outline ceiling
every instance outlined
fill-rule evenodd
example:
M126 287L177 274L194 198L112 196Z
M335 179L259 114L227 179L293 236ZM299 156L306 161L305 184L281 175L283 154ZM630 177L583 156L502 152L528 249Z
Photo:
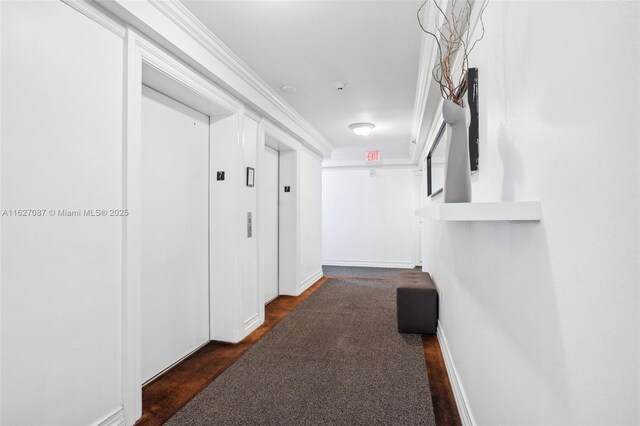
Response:
M421 33L416 22L416 11L420 5L419 1L198 1L184 0L183 4L262 78L336 147L334 158L362 158L363 152L370 149L379 149L386 158L409 157L410 131L416 88ZM373 122L377 128L367 137L355 136L347 125L357 122ZM347 81L348 87L343 91L336 91L335 81ZM294 85L298 90L294 93L285 93L280 88L284 85Z

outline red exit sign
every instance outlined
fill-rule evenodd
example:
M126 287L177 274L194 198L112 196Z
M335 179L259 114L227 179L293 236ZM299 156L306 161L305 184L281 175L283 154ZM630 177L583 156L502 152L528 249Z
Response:
M369 151L367 152L366 161L369 163L377 163L381 161L380 151Z

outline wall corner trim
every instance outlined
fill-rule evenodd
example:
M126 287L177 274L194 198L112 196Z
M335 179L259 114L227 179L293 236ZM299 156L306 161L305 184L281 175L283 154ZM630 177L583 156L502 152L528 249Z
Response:
M477 424L471 410L471 408L462 383L454 363L453 358L442 325L438 320L437 337L440 345L446 368L453 391L456 403L463 426L474 426Z

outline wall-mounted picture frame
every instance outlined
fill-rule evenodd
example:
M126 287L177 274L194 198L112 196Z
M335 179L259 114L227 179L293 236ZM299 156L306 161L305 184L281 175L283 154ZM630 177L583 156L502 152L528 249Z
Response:
M468 135L469 139L469 144L470 166L471 173L476 173L479 169L479 135L478 92L478 68L469 68L467 77L468 81L467 86L467 100L470 112L470 116L469 131Z
M247 167L246 180L246 186L249 187L254 187L255 181L255 169L251 167Z

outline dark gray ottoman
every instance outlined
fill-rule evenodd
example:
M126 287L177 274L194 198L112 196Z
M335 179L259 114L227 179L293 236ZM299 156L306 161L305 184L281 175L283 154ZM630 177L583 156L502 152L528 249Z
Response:
M438 308L438 295L434 284L429 274L425 272L409 271L399 273L399 286L397 289L397 313L398 331L402 333L429 334L436 334L437 330Z

